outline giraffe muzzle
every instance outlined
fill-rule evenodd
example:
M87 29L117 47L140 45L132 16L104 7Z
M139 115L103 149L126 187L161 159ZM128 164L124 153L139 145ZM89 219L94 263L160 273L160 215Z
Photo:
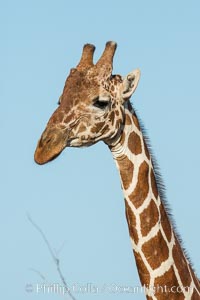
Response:
M36 163L41 165L51 161L57 157L64 149L67 145L68 136L68 132L61 130L57 128L49 128L51 129L46 129L43 133L37 145L34 156L34 159Z

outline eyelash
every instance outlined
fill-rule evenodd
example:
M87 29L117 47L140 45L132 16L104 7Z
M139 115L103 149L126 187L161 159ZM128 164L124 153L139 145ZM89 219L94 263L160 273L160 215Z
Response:
M93 106L98 107L96 108L104 109L109 105L110 101L107 101L101 100L98 98L97 97L94 101ZM58 101L58 105L60 105L62 96L61 95Z
M96 108L104 109L109 105L110 101L107 101L101 100L98 98L97 97L94 101L93 106L98 107Z

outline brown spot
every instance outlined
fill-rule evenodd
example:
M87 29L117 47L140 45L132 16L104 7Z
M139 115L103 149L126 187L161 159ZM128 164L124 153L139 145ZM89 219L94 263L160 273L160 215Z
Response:
M119 111L117 109L115 112L116 116L119 116Z
M105 122L100 122L96 124L91 130L92 133L96 133L100 131L105 124Z
M133 121L135 125L138 129L139 131L140 129L140 127L139 122L136 116L137 115L133 115L132 119L133 117Z
M189 272L188 265L185 258L183 254L183 252L177 239L176 240L175 244L173 247L172 253L176 267L177 267L178 271L181 276L181 280L183 284L184 287L189 287L191 283L191 278Z
M150 160L150 155L146 142L144 138L143 140L145 153L147 158Z
M148 178L149 176L149 168L148 164L144 161L141 165L139 169L138 180L137 184L134 190L130 195L129 197L132 202L135 206L137 208L142 205L148 194L149 188Z
M111 89L112 93L115 89L115 88L112 84Z
M64 118L64 123L69 123L71 120L71 116L69 115Z
M132 153L136 155L140 154L142 151L141 140L138 134L137 135L134 131L130 133L128 140L128 146Z
M136 263L140 279L140 280L142 284L142 285L146 285L148 287L150 283L150 275L144 263L140 254L134 251L135 259L136 259Z
M131 125L131 123L132 125L131 120L128 114L126 114L125 125Z
M152 168L151 173L151 187L154 195L157 200L158 195L158 191L156 182L154 172Z
M164 207L162 203L160 205L161 222L162 227L167 239L170 242L171 241L172 231L171 225L169 221L169 219L166 212Z
M173 267L170 268L170 269L161 276L157 277L154 282L155 291L155 295L156 299L160 300L164 300L168 299L173 300L183 300L185 299L184 295L181 291L181 289L178 283Z
M148 207L140 214L141 230L143 236L145 236L149 233L153 226L158 222L159 216L158 209L154 201L155 200L151 200L151 201Z
M51 123L55 123L62 122L63 121L64 115L62 111L56 110L52 116L50 120Z
M146 258L152 269L157 269L161 264L163 262L168 259L169 254L169 250L167 245L160 231L159 231L156 236L152 238L148 241L143 244L142 249L143 252Z
M113 110L110 114L109 118L113 126L114 122L114 116L115 118Z
M131 238L132 238L137 245L138 242L138 236L136 228L136 219L134 214L129 205L127 201L125 201L126 217L129 229L129 233Z
M134 166L132 162L124 155L121 159L117 159L117 163L119 167L121 179L123 184L124 189L128 189L132 181L133 176Z
M79 133L86 131L86 126L82 124L81 124L78 130Z
M199 300L200 298L200 297L197 291L195 290L197 289L194 289L191 299L192 300Z

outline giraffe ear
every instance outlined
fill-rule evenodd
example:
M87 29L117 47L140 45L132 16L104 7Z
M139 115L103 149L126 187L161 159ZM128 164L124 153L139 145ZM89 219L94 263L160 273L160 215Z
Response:
M141 70L137 69L131 72L125 77L124 76L123 82L123 86L122 97L125 102L127 100L131 97L135 90L138 84L140 77L140 71Z

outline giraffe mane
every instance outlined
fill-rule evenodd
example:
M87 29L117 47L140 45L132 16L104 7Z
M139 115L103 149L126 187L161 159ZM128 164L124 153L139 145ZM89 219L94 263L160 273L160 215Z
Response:
M140 127L141 130L151 156L152 162L154 168L154 172L156 180L158 190L160 197L165 209L177 238L183 250L185 256L189 262L195 273L196 273L193 262L192 261L184 244L184 242L178 230L176 222L173 215L171 207L167 198L166 192L166 188L165 183L162 176L159 164L154 153L154 151L146 128L138 113L137 109L133 108L133 105L132 107L137 116Z

